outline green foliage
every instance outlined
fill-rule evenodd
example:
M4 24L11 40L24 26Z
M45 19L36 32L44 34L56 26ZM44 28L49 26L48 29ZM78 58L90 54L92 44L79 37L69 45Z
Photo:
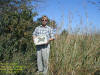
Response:
M0 59L1 57L0 61L7 61L12 60L12 58L14 54L15 53L20 52L24 54L28 51L34 50L35 52L35 47L33 43L32 34L33 31L37 25L33 20L33 19L37 14L35 11L33 14L31 9L28 9L28 7L24 5L22 10L22 8L21 8L24 2L23 3L19 2L21 3L16 2L18 3L15 2L19 0L14 1L10 0L8 1L0 1L0 3L4 3L4 7L3 5L1 5L2 7L2 12L1 10L2 15L0 17L0 40L1 38L0 43ZM5 6L9 6L9 8L7 8L9 10L5 10L6 8ZM14 11L10 11L15 8L16 6L16 10ZM15 5L14 5L10 3L15 3L17 4ZM19 11L17 10L21 9L21 11ZM20 5L19 7L17 6L16 5ZM24 0L26 2L27 0L26 1Z

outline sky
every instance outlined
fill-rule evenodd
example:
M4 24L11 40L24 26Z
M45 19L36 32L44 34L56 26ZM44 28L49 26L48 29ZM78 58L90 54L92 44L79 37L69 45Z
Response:
M82 31L86 31L86 32L88 31L89 32L88 28L89 30L89 27L92 32L98 31L96 32L100 32L100 22L99 24L100 16L100 10L98 10L98 7L95 7L97 6L88 2L89 0L46 0L44 2L39 4L39 8L37 9L38 15L35 19L35 20L43 15L45 15L49 17L51 19L56 21L58 28L62 23L63 25L61 30L66 29L67 31L70 26L72 28L70 29L74 32L79 30L80 29ZM72 22L69 23L69 18L70 18ZM99 1L97 0L90 0L91 1Z

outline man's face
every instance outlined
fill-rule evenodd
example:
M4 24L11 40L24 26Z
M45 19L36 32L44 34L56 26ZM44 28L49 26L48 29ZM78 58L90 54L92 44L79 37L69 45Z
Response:
M43 23L41 24L45 26L47 24L48 20L46 17L44 18L42 18L41 22Z

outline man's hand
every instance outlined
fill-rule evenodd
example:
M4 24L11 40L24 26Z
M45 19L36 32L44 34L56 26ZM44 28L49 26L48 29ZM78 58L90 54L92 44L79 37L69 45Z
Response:
M51 43L49 42L55 40L51 38L50 38L46 44Z
M53 41L55 39L50 38L49 41Z

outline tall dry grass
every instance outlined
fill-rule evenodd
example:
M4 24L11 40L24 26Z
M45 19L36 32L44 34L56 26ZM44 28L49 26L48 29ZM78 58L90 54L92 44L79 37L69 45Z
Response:
M87 27L84 26L83 30L86 32L86 31L89 33L80 32L80 30L74 34L66 34L58 35L55 41L51 43L51 47L49 68L49 75L94 75L94 72L95 74L96 70L99 70L100 71L100 35L95 33L94 31L93 35L91 31L91 26L89 22L87 21L86 23ZM71 32L72 30L72 25L73 17L72 13L69 13L68 18L68 32ZM81 19L83 18L81 16L80 23L81 24L78 24L78 29L82 28L80 26L84 25L83 22L85 22ZM58 27L59 30L62 26L63 28L63 24L61 24L60 28ZM88 18L86 15L86 19L88 20ZM63 21L63 19L61 23L65 23ZM89 27L90 25L90 29ZM58 29L57 31L59 31ZM100 74L100 72L98 73Z
M58 36L58 38L52 43L50 56L49 71L49 75L91 75L97 70L95 69L100 69L100 34L97 38L97 35L69 35L71 34L67 35Z

